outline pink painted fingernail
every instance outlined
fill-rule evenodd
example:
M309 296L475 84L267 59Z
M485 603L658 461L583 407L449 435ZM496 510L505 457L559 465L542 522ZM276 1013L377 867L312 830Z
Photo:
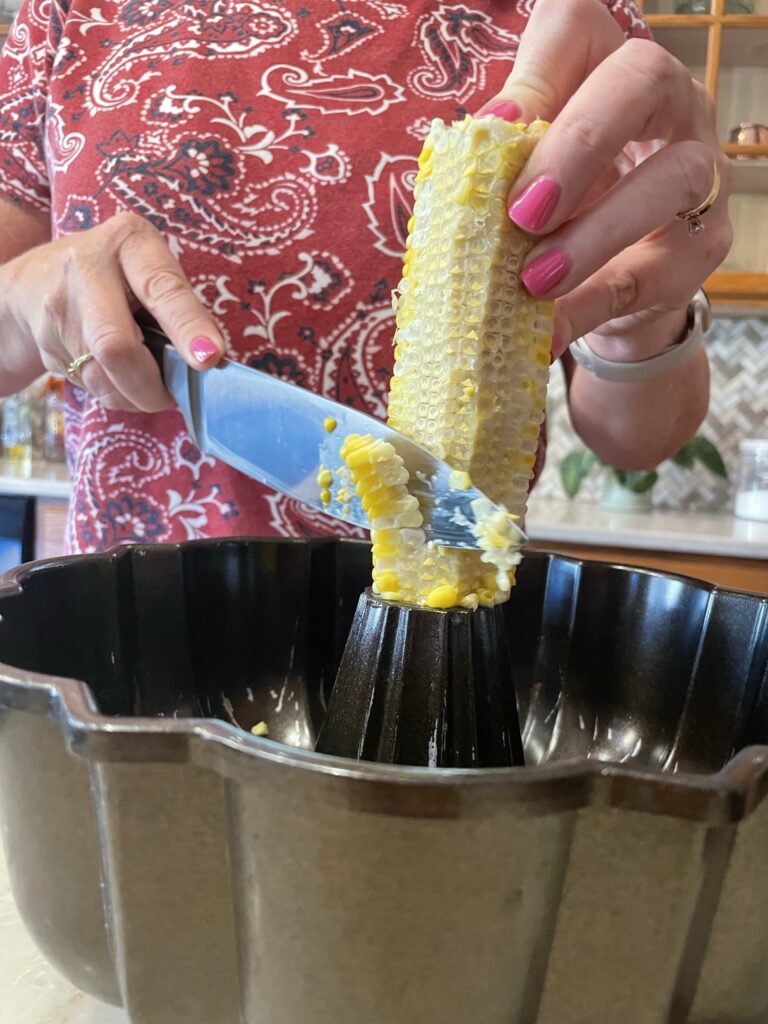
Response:
M502 101L495 104L483 111L480 117L496 116L510 122L515 122L520 120L522 113L521 107L513 101Z
M569 261L565 251L558 249L553 249L537 257L521 274L521 280L528 291L534 296L539 297L547 295L565 276L569 269Z
M198 337L192 341L190 348L192 354L197 361L201 363L205 362L215 355L218 355L219 351L218 347L209 339L205 337Z
M511 204L509 208L509 215L513 222L526 231L537 232L543 229L555 211L560 195L560 186L552 179L548 177L539 177L515 200Z

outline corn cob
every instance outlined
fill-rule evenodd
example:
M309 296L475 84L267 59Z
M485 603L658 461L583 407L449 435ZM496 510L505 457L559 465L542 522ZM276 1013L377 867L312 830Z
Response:
M533 242L510 221L506 208L507 193L546 127L541 121L528 127L493 118L475 120L469 117L449 127L435 120L420 157L402 277L396 297L395 367L389 398L388 423L455 467L453 485L466 488L472 483L515 516L523 515L543 417L549 366L552 323L552 304L532 298L520 285L520 267ZM508 598L518 557L511 545L505 516L488 517L484 509L476 509L482 552L438 548L426 542L417 500L408 492L408 473L392 446L368 437L351 436L341 449L372 525L374 591L388 600L437 608L491 606Z

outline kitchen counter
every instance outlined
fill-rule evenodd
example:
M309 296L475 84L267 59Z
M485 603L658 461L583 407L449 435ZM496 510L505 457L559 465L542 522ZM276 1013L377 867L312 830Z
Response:
M4 457L0 457L0 495L19 495L42 498L69 499L71 487L66 465L37 460L33 460L29 473L22 472L18 466Z
M64 980L40 955L21 922L10 892L5 860L0 847L0 1020L8 1024L130 1024L125 1012L106 1005L79 992Z
M538 498L534 495L531 499L525 527L532 541L539 546L555 543L647 551L660 551L757 560L768 559L768 522L762 523L739 520L729 512L707 513L654 510L636 513L607 512L598 506L557 499Z
M768 558L768 523L749 522L735 518L730 512L700 513L655 510L637 513L608 512L598 506L561 499L542 498L535 495L531 499L526 524L531 540L540 546L552 542L561 544L599 546L641 551L663 551L736 558L759 559ZM65 465L34 461L29 474L22 474L4 458L0 458L0 494L16 494L42 498L65 500L71 495L71 485Z

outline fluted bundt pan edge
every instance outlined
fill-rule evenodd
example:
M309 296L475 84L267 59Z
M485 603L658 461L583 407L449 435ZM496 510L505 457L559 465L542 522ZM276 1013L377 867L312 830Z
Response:
M667 576L537 555L526 559L506 615L528 768L437 770L355 762L314 753L312 747L358 596L368 582L368 548L357 544L219 541L63 559L14 572L0 593L0 818L16 903L42 950L78 987L126 1007L134 1024L393 1024L437 1017L446 1024L551 1024L622 1020L632 1024L762 1024L768 1014L768 986L762 953L768 943L768 679L768 601ZM253 723L271 719L274 735L299 740L304 750L249 735Z

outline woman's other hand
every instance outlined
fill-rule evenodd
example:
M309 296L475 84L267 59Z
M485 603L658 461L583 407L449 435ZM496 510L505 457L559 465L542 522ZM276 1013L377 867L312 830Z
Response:
M718 142L713 101L680 62L653 41L626 38L601 0L538 0L521 43L515 66L501 93L478 113L496 109L509 120L542 118L553 122L509 196L512 220L541 239L527 259L522 279L533 295L556 298L556 356L573 340L588 334L590 346L607 358L620 361L647 358L664 348L685 330L685 310L698 287L727 255L733 237L727 209L731 167ZM712 189L716 167L722 180L718 199L703 219L705 229L694 236L676 214L701 205Z
M14 360L20 368L31 363L62 376L75 359L90 352L94 358L82 365L81 384L108 408L155 413L173 405L152 355L142 342L142 334L132 314L141 306L150 313L188 363L196 370L214 366L224 353L225 345L213 319L198 299L178 262L159 233L146 219L123 212L95 228L31 248L0 266L0 326L12 349L5 354L9 383L13 380Z

